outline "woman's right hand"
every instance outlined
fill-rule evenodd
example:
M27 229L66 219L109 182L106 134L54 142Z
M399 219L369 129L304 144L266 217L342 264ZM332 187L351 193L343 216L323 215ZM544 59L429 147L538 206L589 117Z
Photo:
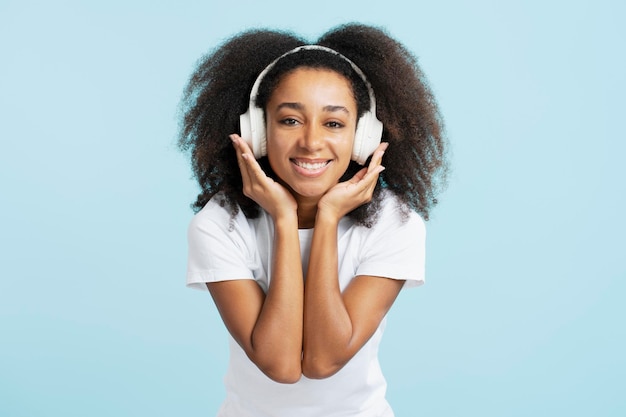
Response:
M247 143L238 134L233 134L229 136L235 148L238 162L242 177L244 195L253 200L269 213L274 221L285 216L297 216L297 202L290 192L283 186L266 175L256 160Z
M232 134L232 139L242 177L244 194L253 200L269 213L274 222L274 248L272 252L272 268L269 286L265 292L254 279L236 279L206 283L226 327L231 335L243 349L248 357L266 376L279 383L296 383L301 377L303 324L302 320L303 312L304 283L297 228L297 202L287 189L267 176L256 161L249 147L240 136Z

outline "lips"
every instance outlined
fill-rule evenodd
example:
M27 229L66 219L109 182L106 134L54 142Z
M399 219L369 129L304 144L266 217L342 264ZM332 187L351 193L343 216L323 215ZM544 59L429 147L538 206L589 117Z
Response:
M321 174L325 169L331 162L331 160L315 160L295 159L291 159L291 161L294 165L296 167L296 171L304 175L308 176Z
M293 160L294 163L298 166L304 169L309 170L318 170L326 166L331 161L310 162L303 161L297 160Z

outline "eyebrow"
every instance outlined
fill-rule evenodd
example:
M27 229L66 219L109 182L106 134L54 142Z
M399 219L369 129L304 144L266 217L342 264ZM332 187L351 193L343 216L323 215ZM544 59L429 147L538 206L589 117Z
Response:
M305 109L305 107L302 103L296 102L285 102L277 105L277 111L283 108L287 108L301 111ZM335 105L328 105L323 107L323 110L327 112L336 112L340 111L345 113L350 114L349 110L345 106Z

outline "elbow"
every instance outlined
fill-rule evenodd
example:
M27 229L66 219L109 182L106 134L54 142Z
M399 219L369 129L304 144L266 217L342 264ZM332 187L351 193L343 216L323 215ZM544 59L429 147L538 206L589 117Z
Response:
M246 352L249 360L266 376L275 382L283 384L293 384L299 381L302 375L302 355L301 347L292 351L287 351L277 352L271 349L266 349L258 351L251 349Z
M300 379L302 374L298 371L299 372L283 372L267 371L263 370L264 374L275 382L283 384L293 384L297 383Z
M308 378L313 379L324 379L330 377L335 374L341 369L342 369L345 363L328 362L320 360L308 359L307 360L306 355L302 363L302 374Z
M302 375L302 371L301 366L290 365L282 364L275 364L271 366L259 366L259 369L269 378L275 382L283 384L293 384L299 381Z

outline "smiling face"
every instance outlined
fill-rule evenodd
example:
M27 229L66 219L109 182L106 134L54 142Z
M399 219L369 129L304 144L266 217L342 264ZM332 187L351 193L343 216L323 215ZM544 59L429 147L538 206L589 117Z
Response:
M266 106L268 160L280 182L290 190L299 203L306 201L315 203L332 187L336 185L350 163L357 119L357 107L350 83L345 77L331 70L301 67L285 75L274 90Z

